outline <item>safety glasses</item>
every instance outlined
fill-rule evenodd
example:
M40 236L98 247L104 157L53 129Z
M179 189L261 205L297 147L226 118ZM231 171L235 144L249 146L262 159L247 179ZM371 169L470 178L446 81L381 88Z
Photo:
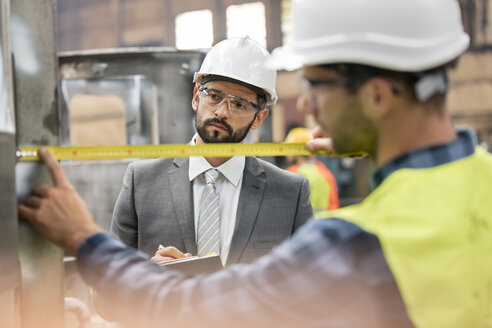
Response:
M220 106L226 100L230 114L235 116L242 117L247 117L253 115L261 109L259 105L254 103L250 101L246 98L240 96L232 95L226 93L220 90L201 86L198 90L198 94L202 103L208 106Z

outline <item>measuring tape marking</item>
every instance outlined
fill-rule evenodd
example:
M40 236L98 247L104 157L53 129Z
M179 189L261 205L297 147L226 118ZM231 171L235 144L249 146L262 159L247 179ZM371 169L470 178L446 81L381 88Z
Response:
M335 156L333 153L326 151L312 152L308 151L303 143L274 143L238 144L219 143L215 144L202 144L198 145L178 144L152 145L110 146L42 146L51 152L57 160L106 160L132 158L185 157L193 156L214 157L230 157L239 155L250 156L271 156L304 155L317 154ZM17 152L17 156L20 161L35 161L40 160L37 153L41 146L35 146L33 147L20 147ZM344 154L344 156L362 156L362 154Z

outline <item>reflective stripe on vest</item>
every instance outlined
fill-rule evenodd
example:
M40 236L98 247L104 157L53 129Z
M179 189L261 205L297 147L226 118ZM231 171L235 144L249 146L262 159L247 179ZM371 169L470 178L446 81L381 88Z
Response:
M420 328L435 328L492 327L492 156L478 146L473 155L453 162L427 169L402 169L393 173L360 204L324 213L325 217L338 217L357 224L365 230L377 235L381 243L385 257L394 275L413 323Z

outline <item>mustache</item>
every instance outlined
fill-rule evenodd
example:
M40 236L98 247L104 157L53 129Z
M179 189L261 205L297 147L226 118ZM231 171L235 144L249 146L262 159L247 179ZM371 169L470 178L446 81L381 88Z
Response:
M215 123L223 125L229 133L232 133L233 131L232 127L224 120L216 118L213 118L205 120L203 125L205 126L211 124L211 123Z

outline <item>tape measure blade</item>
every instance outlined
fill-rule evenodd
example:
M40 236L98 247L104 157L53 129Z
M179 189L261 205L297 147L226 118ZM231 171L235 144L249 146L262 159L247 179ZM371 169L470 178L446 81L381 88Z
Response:
M198 145L178 144L150 145L112 146L103 146L83 147L73 146L69 147L61 146L44 146L59 160L106 160L132 158L184 157L194 156L213 157L230 157L238 155L251 156L275 156L298 155L307 155L314 154L306 150L305 144L271 143L243 144L234 144L223 143L219 144L202 144ZM20 147L18 154L21 161L34 160L39 160L37 153L38 147ZM324 151L314 153L329 155L333 155L329 152Z

